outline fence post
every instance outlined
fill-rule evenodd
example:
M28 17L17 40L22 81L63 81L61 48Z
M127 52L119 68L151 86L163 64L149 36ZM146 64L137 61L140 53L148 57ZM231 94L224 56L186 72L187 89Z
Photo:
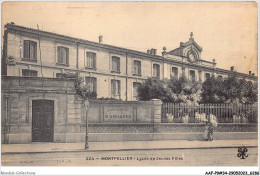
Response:
M162 101L158 99L153 99L150 101L153 101L153 115L152 122L155 123L161 123L162 112L161 109L162 105Z

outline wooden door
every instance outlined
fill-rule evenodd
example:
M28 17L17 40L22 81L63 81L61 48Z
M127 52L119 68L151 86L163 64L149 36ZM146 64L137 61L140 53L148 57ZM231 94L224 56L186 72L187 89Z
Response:
M53 142L54 124L54 102L51 100L33 100L32 103L32 141L35 142Z

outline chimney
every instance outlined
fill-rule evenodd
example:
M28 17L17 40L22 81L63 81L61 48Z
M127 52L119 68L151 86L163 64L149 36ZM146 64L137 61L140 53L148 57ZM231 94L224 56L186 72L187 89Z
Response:
M251 75L251 71L249 71L249 75Z
M232 71L234 71L234 66L231 66L230 69Z
M255 76L255 73L252 73L252 76Z
M154 49L154 51L153 55L156 55L157 53L157 49Z
M101 35L97 38L99 38L99 43L102 43L103 41L103 36Z
M151 54L151 50L148 49L147 52L147 54Z
M150 54L153 55L154 55L154 49L152 47Z

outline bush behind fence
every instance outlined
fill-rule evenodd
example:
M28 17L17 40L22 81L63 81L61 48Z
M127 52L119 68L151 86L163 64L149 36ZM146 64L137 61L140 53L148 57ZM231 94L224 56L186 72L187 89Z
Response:
M237 105L233 104L200 104L198 105L194 104L190 105L178 103L164 103L162 106L162 122L165 123L199 123L206 122L202 119L208 118L210 114L216 116L218 123L257 123L257 104L241 104Z

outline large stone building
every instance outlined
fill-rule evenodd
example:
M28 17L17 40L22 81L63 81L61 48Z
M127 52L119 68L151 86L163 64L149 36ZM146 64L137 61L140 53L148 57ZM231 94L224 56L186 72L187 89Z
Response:
M99 38L100 42L98 43L28 28L11 24L6 24L4 34L2 64L2 89L1 105L2 143L58 142L84 142L86 132L86 112L81 100L76 94L74 86L74 80L56 79L62 73L79 71L91 89L96 91L98 97L113 97L128 101L111 102L107 101L93 101L88 112L89 122L90 141L151 140L174 139L177 135L168 133L180 128L180 126L160 124L161 120L161 100L143 102L129 101L136 99L136 89L140 83L149 77L168 78L185 74L189 79L203 81L212 74L223 77L233 72L217 68L215 62L209 62L201 59L201 47L194 41L192 33L188 42L180 44L179 48L168 52L164 49L162 56L158 56L155 49L149 50L145 53L104 44L102 44L102 37ZM238 75L247 79L256 80L255 75L238 73ZM190 126L185 127L189 131ZM196 127L202 128L201 124ZM183 137L187 139L186 133ZM199 132L196 137L199 138ZM163 130L166 134L162 134Z
M184 73L189 79L203 81L212 75L225 77L234 70L233 66L230 70L221 69L216 67L216 63L214 59L210 62L202 59L201 56L202 49L195 41L192 32L188 42L185 43L181 42L179 48L167 52L165 46L161 56L157 55L156 49L147 50L147 53L113 46L102 43L102 36L99 37L99 43L43 31L19 26L12 23L5 25L2 64L2 75L13 76L56 78L62 73L80 71L81 76L84 76L86 83L90 86L92 90L96 91L98 97L111 97L129 101L136 100L138 86L141 82L149 77L168 78L175 76L177 77ZM237 73L238 75L247 79L256 79L255 75L249 74Z

